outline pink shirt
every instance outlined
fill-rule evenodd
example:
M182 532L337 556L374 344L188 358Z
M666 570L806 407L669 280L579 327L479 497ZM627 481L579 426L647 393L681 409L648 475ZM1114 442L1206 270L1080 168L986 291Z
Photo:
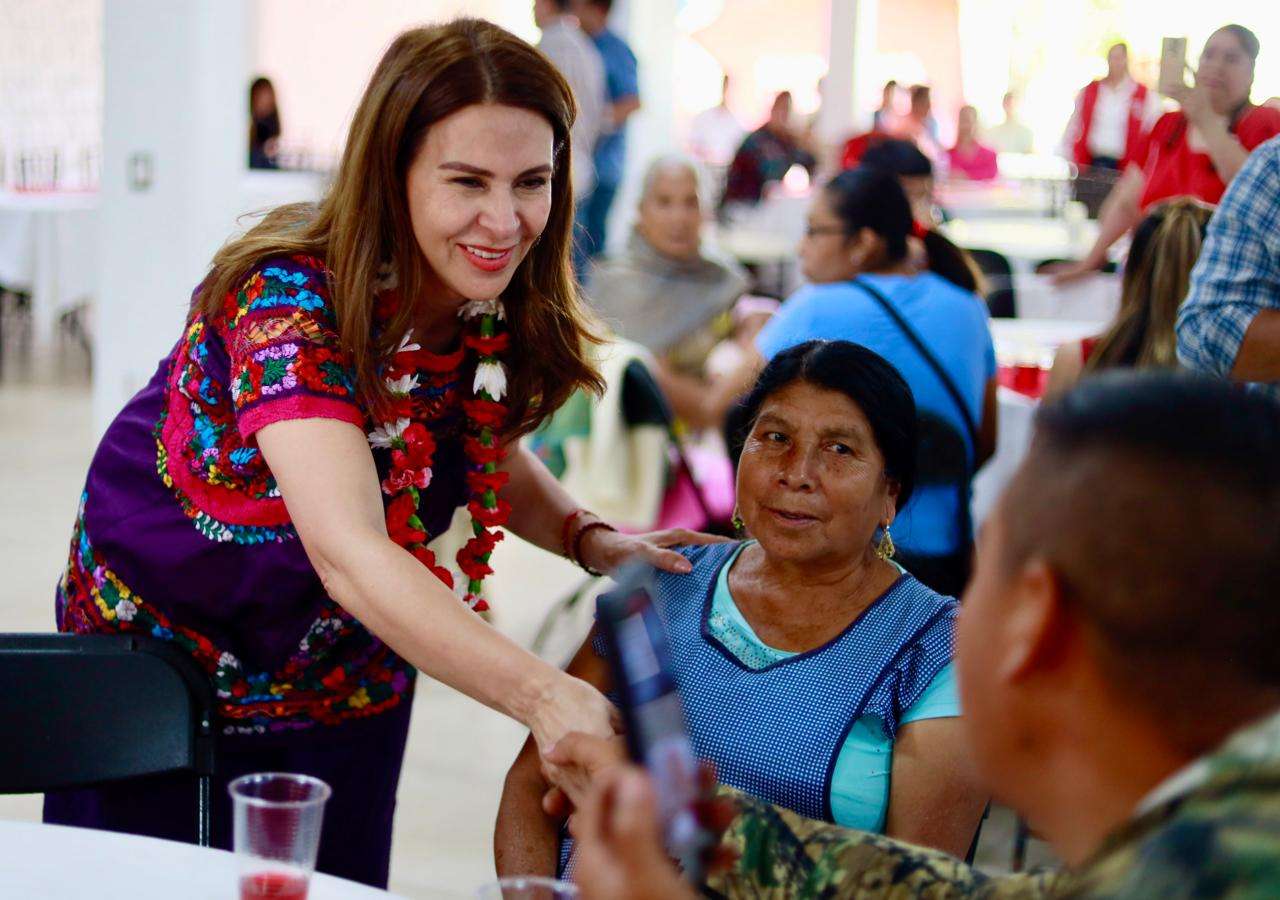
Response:
M997 153L990 148L975 142L966 153L956 146L947 152L951 174L959 174L970 180L992 180L998 176Z

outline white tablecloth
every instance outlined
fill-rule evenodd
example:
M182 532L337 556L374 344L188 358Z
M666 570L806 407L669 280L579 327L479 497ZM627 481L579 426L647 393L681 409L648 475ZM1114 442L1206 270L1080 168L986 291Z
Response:
M239 860L229 852L132 835L23 822L0 822L0 897L27 900L83 900L89 898L132 900L231 900L239 895ZM308 900L387 900L394 895L344 880L316 873L311 880Z
M956 244L967 249L985 249L997 251L1007 258L1015 272L1031 273L1039 262L1051 259L1080 259L1088 252L1097 237L1098 227L1096 221L1086 220L1069 223L1063 219L1014 217L994 217L979 219L956 219L941 226L942 232Z
M971 511L975 529L986 519L1011 477L1025 457L1030 440L1033 420L1039 402L1001 386L998 390L998 431L996 452L975 477L972 484Z
M41 341L52 336L52 325L60 311L95 296L98 276L98 196L92 193L31 193L0 191L0 285L31 293L35 332Z
M1014 284L1018 319L1061 319L1098 323L1098 331L1114 317L1118 309L1121 289L1121 278L1119 274L1097 273L1061 287L1055 286L1049 276L1015 273Z

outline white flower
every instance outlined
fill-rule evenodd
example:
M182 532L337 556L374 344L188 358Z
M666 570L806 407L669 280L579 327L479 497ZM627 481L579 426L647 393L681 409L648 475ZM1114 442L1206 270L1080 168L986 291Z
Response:
M387 387L392 393L400 395L408 395L412 390L418 386L417 376L413 374L407 374L398 379L385 379Z
M501 362L489 361L483 361L478 364L473 385L473 392L478 396L482 390L486 391L493 400L500 401L506 393L507 387L507 381L505 367Z
M367 435L371 446L382 448L390 448L394 440L401 437L410 424L410 420L406 418L400 418L395 422L379 426Z
M495 315L499 321L505 320L505 309L501 301L496 299L470 301L459 309L459 316L465 319L488 315Z
M399 353L403 351L414 352L420 350L420 345L412 341L413 335L412 329L404 334L395 352Z
M239 668L239 663L237 658L229 652L223 652L218 661L218 668L223 669L228 669Z
M119 620L127 622L133 620L137 612L137 606L131 601L127 599L122 599L117 604L115 608L115 614Z

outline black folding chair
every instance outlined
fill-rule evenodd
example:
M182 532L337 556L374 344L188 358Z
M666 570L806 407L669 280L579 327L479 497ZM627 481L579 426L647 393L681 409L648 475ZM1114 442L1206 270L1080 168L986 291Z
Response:
M968 249L968 253L983 274L986 285L985 299L991 316L995 318L1012 318L1016 316L1016 295L1011 264L1005 256L996 251L985 249Z
M168 643L143 636L36 634L0 634L0 709L5 735L0 742L0 793L32 793L93 786L129 778L187 771L197 775L197 843L210 846L210 793L214 762L214 694L207 675L186 655ZM110 697L104 696L103 685L111 685Z

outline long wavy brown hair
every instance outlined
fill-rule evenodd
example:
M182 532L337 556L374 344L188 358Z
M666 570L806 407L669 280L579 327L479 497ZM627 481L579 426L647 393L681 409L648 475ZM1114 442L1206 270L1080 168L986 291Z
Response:
M573 218L569 144L576 108L571 89L553 65L538 49L490 22L467 18L407 31L397 37L381 59L356 110L334 184L318 204L291 204L271 210L258 225L221 248L195 301L206 313L215 314L223 301L265 258L298 253L320 257L331 273L329 286L341 343L355 366L359 396L370 410L379 408L389 395L378 375L379 365L415 320L413 299L421 296L429 271L411 228L406 185L406 173L433 124L470 105L490 103L516 107L542 115L552 126L555 146L551 207L546 227L502 294L513 342L509 354L508 437L515 437L533 429L579 388L600 392L604 385L586 357L587 344L599 341L573 278L570 259ZM380 268L388 261L394 266L401 295L407 299L385 328L374 328L375 286Z
M1101 337L1085 366L1086 373L1113 367L1153 368L1172 368L1177 366L1175 325L1180 307L1188 292L1191 271L1198 259L1212 207L1192 198L1177 198L1155 207L1136 228L1124 270L1120 308L1114 322Z

